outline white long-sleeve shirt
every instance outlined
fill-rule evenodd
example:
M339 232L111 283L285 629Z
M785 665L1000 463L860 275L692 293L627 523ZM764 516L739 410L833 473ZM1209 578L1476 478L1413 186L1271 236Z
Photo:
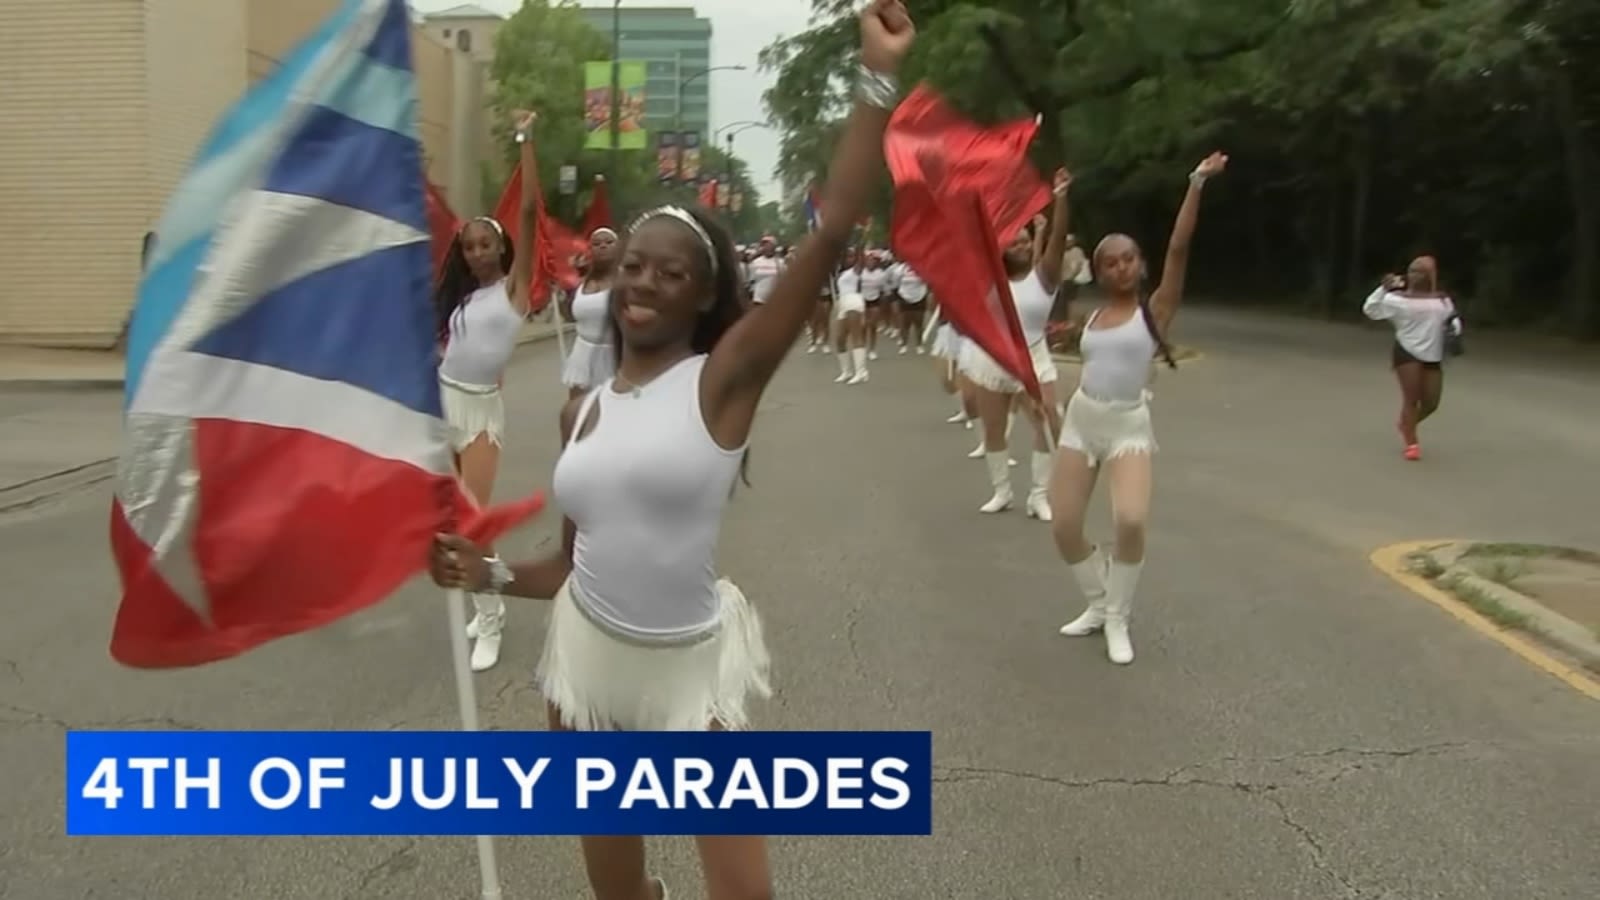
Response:
M1452 301L1447 297L1409 297L1381 286L1364 301L1363 312L1370 320L1390 322L1394 329L1397 342L1407 353L1424 362L1439 362L1443 360L1445 345L1445 327L1452 327L1456 335L1461 335L1461 324Z

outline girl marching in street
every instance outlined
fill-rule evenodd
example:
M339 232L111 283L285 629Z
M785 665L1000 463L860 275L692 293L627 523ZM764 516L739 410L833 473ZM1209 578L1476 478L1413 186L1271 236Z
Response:
M864 255L859 249L851 249L844 254L843 261L833 279L834 305L838 319L835 329L835 347L841 373L834 379L837 384L860 384L868 381L868 306L862 293L862 285L865 268Z
M600 227L591 234L587 264L580 283L571 298L561 303L562 319L574 322L576 333L572 347L563 366L561 380L569 390L569 398L578 396L609 379L615 372L616 362L609 324L609 303L615 268L618 236L611 228Z
M976 386L978 407L983 429L983 453L993 494L979 509L984 513L999 513L1013 506L1008 438L1011 413L1018 404L1034 428L1035 440L1031 463L1032 486L1024 510L1029 517L1049 522L1053 515L1045 492L1050 474L1051 449L1058 429L1054 385L1059 373L1046 343L1046 326L1060 278L1066 229L1067 199L1070 176L1063 168L1054 178L1055 211L1047 225L1042 254L1035 246L1036 235L1025 228L1004 248L1003 259L1010 281L1010 289L1042 397L1042 404L1023 396L1023 385L971 340L964 341L958 365L962 373Z
M1085 636L1104 630L1109 660L1120 665L1132 662L1134 654L1129 631L1131 606L1145 557L1145 533L1152 488L1152 456L1157 450L1148 403L1153 361L1160 355L1173 364L1166 338L1182 297L1191 243L1205 182L1224 171L1228 157L1214 152L1193 171L1169 241L1160 283L1146 300L1142 295L1147 266L1139 246L1126 234L1107 235L1094 250L1091 263L1108 301L1085 322L1079 346L1082 363L1079 386L1067 406L1050 486L1054 539L1088 604L1084 612L1059 630L1066 636ZM1115 539L1110 559L1084 538L1084 517L1101 469L1109 480Z
M1363 303L1363 312L1370 319L1390 322L1396 334L1390 360L1400 389L1401 409L1397 425L1404 444L1404 458L1415 461L1421 458L1417 427L1438 409L1442 395L1443 379L1442 363L1447 352L1462 335L1462 324L1451 298L1439 290L1437 264L1432 256L1422 256L1412 261L1405 276L1389 275Z
M520 148L524 173L520 210L521 226L514 244L508 240L502 225L491 217L478 217L464 224L447 254L434 294L440 340L445 344L439 370L442 406L464 488L481 505L488 504L497 472L506 418L500 385L529 311L533 243L537 224L537 182L532 144L524 142ZM495 590L473 591L475 614L467 626L467 636L474 641L470 667L483 672L498 662L505 617L503 600ZM525 133L534 116L521 112L516 120L520 132Z
M823 202L832 213L776 282L766 302L743 313L731 240L710 216L676 207L654 209L635 219L625 240L611 300L619 350L618 372L609 382L565 406L562 415L563 448L553 479L553 497L565 514L562 549L546 560L507 564L458 536L440 536L431 562L432 575L440 585L554 600L544 651L536 672L552 729L641 731L743 728L748 694L766 694L766 652L757 615L737 587L718 576L715 553L725 508L744 467L752 426L762 394L805 326L824 282L833 275L883 162L883 134L899 95L893 76L913 40L914 28L900 0L874 0L863 13L858 98L835 152ZM723 835L697 838L709 900L734 900L773 896L765 838ZM583 837L588 877L597 900L642 900L666 897L665 885L649 875L641 837Z

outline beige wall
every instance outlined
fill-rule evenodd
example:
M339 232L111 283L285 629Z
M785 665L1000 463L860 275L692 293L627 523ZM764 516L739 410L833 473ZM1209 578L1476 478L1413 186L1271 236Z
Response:
M112 346L135 299L142 236L154 227L167 197L219 115L321 21L339 0L10 0L3 11L13 40L0 57L0 273L0 343L94 347ZM453 89L451 51L413 29L421 133L430 178L443 189L449 185Z
M430 35L453 49L457 44L457 33L464 29L470 33L473 58L486 63L493 59L494 42L498 32L505 20L499 17L484 18L480 17L448 18L431 16L426 18L424 27Z
M143 143L147 111L142 73L144 53L141 4L117 0L73 0L69 2L7 3L6 20L9 38L0 57L0 273L0 334L47 342L83 332L112 337L121 323L112 309L126 307L137 268L138 248L147 222L146 161Z

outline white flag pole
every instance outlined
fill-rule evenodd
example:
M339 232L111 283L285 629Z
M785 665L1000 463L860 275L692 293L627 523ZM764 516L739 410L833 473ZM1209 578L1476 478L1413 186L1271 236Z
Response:
M559 368L563 368L568 354L565 336L564 321L562 316L560 298L555 294L556 289L552 288L552 295L551 299L553 318L555 325L559 351Z
M446 589L446 597L454 670L463 732L476 732L480 730L473 677L470 668L466 633L465 605L468 599L461 588ZM501 900L502 895L497 866L493 836L480 835L476 837L481 883L481 900Z

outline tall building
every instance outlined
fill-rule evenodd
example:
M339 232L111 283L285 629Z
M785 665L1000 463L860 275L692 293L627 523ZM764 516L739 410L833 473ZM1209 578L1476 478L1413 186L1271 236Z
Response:
M466 3L438 12L424 15L422 19L428 33L450 47L458 47L463 33L467 35L472 57L480 62L487 63L492 60L498 30L505 22L505 17L475 4Z
M140 274L140 252L172 189L219 116L324 19L339 4L337 0L74 0L7 4L8 28L25 38L9 43L0 61L0 211L0 343L106 348L113 346L132 307ZM451 50L423 35L421 27L413 30L419 125L430 178L443 187L451 170L454 81Z
M710 78L704 74L712 65L710 55L713 28L709 19L699 17L691 7L632 8L624 4L620 13L620 60L645 62L647 68L645 125L652 135L665 131L698 131L706 143L710 140ZM583 7L584 20L609 39L613 31L613 8L609 5Z

